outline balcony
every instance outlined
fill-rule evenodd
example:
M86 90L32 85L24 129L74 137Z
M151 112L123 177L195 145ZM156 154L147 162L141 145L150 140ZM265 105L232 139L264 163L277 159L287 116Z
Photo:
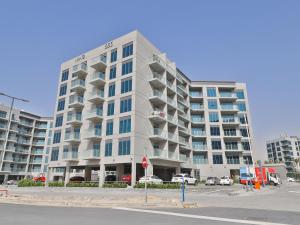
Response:
M9 142L17 143L17 137L13 136L9 136L8 139Z
M172 107L174 109L176 109L177 105L176 107L176 101L173 99L169 97L167 97L167 101L168 105Z
M29 122L24 120L20 120L19 125L28 127L32 128L33 126L33 122Z
M5 131L7 129L7 125L6 124L0 123L0 130L4 130Z
M190 164L191 160L186 154L179 154L179 161L182 161L180 162Z
M91 149L84 151L82 154L83 159L88 160L99 160L100 158L100 149Z
M168 159L167 152L166 150L157 148L155 148L154 147L153 152L150 153L149 156L150 159Z
M76 151L66 151L68 152L63 152L63 160L66 161L78 161L78 152Z
M43 149L38 150L40 149L35 149L37 150L32 150L31 154L34 155L43 155Z
M35 128L38 129L47 129L47 124L36 124Z
M190 145L188 141L185 139L181 137L179 137L179 143L181 148L190 149Z
M102 121L103 117L103 110L101 109L96 109L92 110L93 111L87 113L86 115L86 119L96 123L97 122L98 122Z
M168 133L168 138L169 142L172 142L176 144L178 143L178 137L175 133L169 132Z
M13 158L13 162L16 163L23 164L27 164L27 158Z
M192 116L191 119L191 123L196 124L201 124L205 123L205 121L204 117L198 117Z
M105 84L105 73L101 72L95 72L94 75L93 73L90 81L90 85L91 84L98 87L106 85Z
M228 130L230 131L224 130L224 139L241 139L242 137L241 133L240 135L236 130Z
M180 93L181 95L186 96L188 95L187 90L185 86L181 84L178 84L177 87L177 91L179 87L180 91L181 89Z
M69 89L73 92L79 93L83 93L86 90L85 85L85 80L79 79L74 79L76 80L72 80L71 85L71 89Z
M35 132L34 135L34 137L45 138L46 137L46 133L44 132Z
M188 114L184 113L178 113L178 116L182 118L181 119L187 122L191 121L190 120L190 118Z
M67 117L67 124L73 125L74 126L78 126L82 125L82 114L80 113L70 113L72 114L68 114Z
M154 72L153 74L153 78L149 80L149 83L154 87L160 88L164 88L166 84L165 85L165 80L163 76L161 74Z
M72 69L72 71L73 77L77 76L79 78L84 79L86 77L87 73L87 65L85 63L81 63L81 64L74 65Z
M190 110L195 112L199 111L203 111L204 110L204 106L201 104L191 104L191 106Z
M5 156L3 160L3 162L9 162L7 163L13 162L13 157Z
M102 132L101 129L97 128L91 128L93 129L88 129L86 137L86 139L88 139L92 141L97 141L101 140L102 136L101 137L102 133L101 135Z
M153 111L151 115L149 117L150 120L154 122L164 122L165 120L165 113L161 111Z
M29 163L32 164L42 164L42 159L30 159Z
M169 114L168 113L167 118L168 122L174 125L175 126L177 126L178 121L177 121L176 117Z
M238 105L228 104L221 104L221 108L222 112L238 112L239 110L237 106Z
M22 154L29 154L29 146L28 148L16 147L15 149L15 153Z
M233 92L220 92L219 95L219 99L222 100L227 100L225 101L232 100L236 100L237 98L236 94Z
M6 135L4 133L0 135L0 140L3 141L6 139Z
M83 96L73 95L71 97L70 95L69 102L69 108L83 108L84 106L84 100Z
M192 130L192 136L197 137L206 137L206 132L203 130Z
M45 142L43 141L36 141L32 142L32 145L35 146L44 146L45 144Z
M17 144L22 145L30 145L30 141L28 140L19 140L21 139L17 140Z
M166 64L158 55L153 54L153 55L150 60L149 62L149 66L154 70L161 73L165 70Z
M13 152L14 153L16 149L16 147L11 145L8 145L6 148L6 152ZM2 149L2 146L0 146L0 149ZM4 149L4 144L3 147Z
M6 172L7 173L12 172L12 168L9 166L3 166L1 171L5 173Z
M193 142L192 145L193 150L198 151L206 151L207 149L207 145L205 143L201 142Z
M167 79L167 85L168 91L169 89L172 93L176 93L176 89L174 84L173 84L169 81Z
M150 140L155 141L165 141L167 140L167 136L166 131L165 133L162 129L158 128L154 128L153 131L154 132L150 135L149 139L150 137Z
M65 141L68 142L75 143L79 143L80 141L80 133L78 132L67 132L65 135Z
M179 126L178 129L179 133L183 136L190 136L191 135L190 132L189 128L188 128L184 126Z
M95 104L99 104L104 102L105 101L104 96L104 90L95 90L97 91L93 91L89 97L88 101Z
M203 98L203 96L202 92L196 91L190 91L190 96L189 94L190 98L195 99Z
M162 105L166 103L165 98L163 95L163 92L162 92L158 90L153 90L153 92L152 96L149 97L150 102L152 102L154 104L158 105Z
M105 71L105 70L107 66L106 61L107 61L107 57L105 55L101 55L96 57L95 57L91 59L90 64L91 67L98 71Z
M226 125L224 126L229 125L239 125L239 121L237 117L222 117L223 126Z

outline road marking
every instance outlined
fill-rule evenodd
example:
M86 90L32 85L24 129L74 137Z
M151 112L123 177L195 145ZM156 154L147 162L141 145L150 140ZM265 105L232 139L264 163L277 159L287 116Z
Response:
M296 193L300 194L300 191L287 191L291 193Z
M150 210L139 209L131 208L119 207L115 207L112 209L120 210L129 211L146 213L153 214L157 214L173 216L182 217L199 219L206 220L218 221L225 222L242 224L259 225L292 225L290 224L277 223L258 221L248 220L234 219L218 217L204 216L199 215L187 214L171 212L162 211Z
M222 190L213 190L215 191L202 192L199 194L207 194L219 192Z

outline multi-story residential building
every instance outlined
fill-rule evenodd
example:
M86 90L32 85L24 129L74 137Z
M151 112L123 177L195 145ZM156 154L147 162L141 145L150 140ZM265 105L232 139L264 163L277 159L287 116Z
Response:
M4 182L11 179L18 180L25 177L34 177L47 172L49 148L45 147L51 142L51 136L50 129L52 118L48 117L42 117L14 108L12 110L10 120L9 117L10 107L4 105L0 105L0 183Z
M97 179L94 175L98 170L100 185L103 181L107 171L115 171L119 178L123 174L132 173L132 183L136 182L136 177L142 176L144 172L141 165L141 161L144 155L148 156L149 165L147 169L149 174L155 174L165 180L170 180L173 174L181 172L189 173L198 177L230 175L239 175L239 168L246 162L252 164L251 145L251 131L246 86L242 83L230 82L192 81L176 67L176 63L172 62L141 34L136 30L97 48L65 62L61 66L61 74L59 80L56 106L54 115L55 125L53 129L53 143L51 151L51 159L49 163L50 179L67 181L72 176L82 175L87 180Z
M295 170L300 168L297 168L297 164L294 159L300 158L300 138L295 136L291 136L283 135L278 138L272 140L268 140L266 144L266 147L269 161L278 163L281 162L285 164L288 172L295 172Z

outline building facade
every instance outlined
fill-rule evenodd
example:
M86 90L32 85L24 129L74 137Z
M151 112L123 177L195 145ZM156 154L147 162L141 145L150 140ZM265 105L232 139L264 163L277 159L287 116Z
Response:
M48 156L49 150L46 146L51 143L51 134L50 129L52 118L46 117L42 117L14 108L11 113L11 120L9 117L10 107L4 105L0 105L0 183L4 182L11 179L16 180L26 177L35 177L47 172L48 164Z
M189 173L199 178L204 178L208 176L238 175L240 166L246 162L252 164L251 143L252 133L246 87L244 83L226 82L192 81L176 67L175 63L170 61L165 54L161 52L138 31L134 31L97 48L65 62L61 66L54 120L53 141L49 165L50 180L67 180L73 176L82 176L87 180L98 180L103 183L106 174L114 171L118 179L124 174L131 174L133 183L144 173L141 163L143 156L147 155L149 165L147 169L148 174L154 174L167 181L171 180L172 175L180 172Z
M275 163L279 163L281 162L285 164L288 172L294 172L298 169L299 169L297 164L294 159L300 159L300 138L295 136L291 136L283 135L281 137L271 140L267 141L266 146L268 156L268 160Z

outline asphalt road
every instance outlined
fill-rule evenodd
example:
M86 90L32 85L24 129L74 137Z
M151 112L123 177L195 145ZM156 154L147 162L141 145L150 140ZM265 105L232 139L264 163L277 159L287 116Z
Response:
M185 209L135 209L138 211L134 211L125 208L117 209L91 208L75 208L35 206L23 205L0 204L0 225L21 225L25 224L36 225L80 225L84 224L89 225L117 225L121 224L128 225L180 225L184 224L223 225L249 224L264 225L280 225L284 224L299 225L300 217L300 213L294 212L287 212L264 210L244 209L212 207L205 208Z

